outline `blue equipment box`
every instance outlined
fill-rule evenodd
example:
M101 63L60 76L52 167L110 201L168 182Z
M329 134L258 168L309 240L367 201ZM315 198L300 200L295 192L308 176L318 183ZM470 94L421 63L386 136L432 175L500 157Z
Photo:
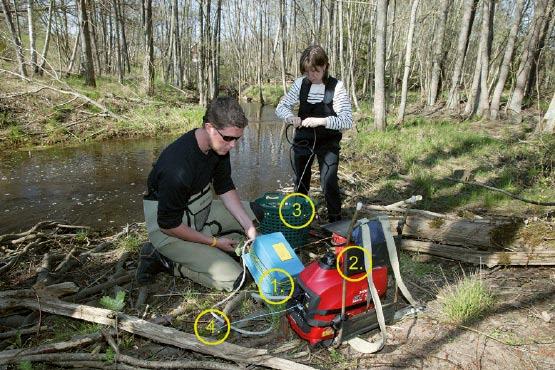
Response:
M285 273L278 271L267 271L273 269L282 269L294 280L304 268L304 266L281 232L273 233L259 236L254 240L249 253L244 254L243 258L248 269L256 283L260 288L266 299L272 299L272 301L281 301L280 297L287 296L291 291L291 280Z

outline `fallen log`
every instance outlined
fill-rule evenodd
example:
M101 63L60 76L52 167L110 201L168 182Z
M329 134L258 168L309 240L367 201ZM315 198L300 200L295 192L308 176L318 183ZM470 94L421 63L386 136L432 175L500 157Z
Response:
M485 249L492 247L509 246L514 240L519 230L525 224L519 224L513 220L507 219L479 219L471 220L425 211L395 207L381 206L366 206L366 210L373 215L377 213L398 214L408 213L402 227L402 235L425 240L454 245L474 247ZM390 216L391 230L394 235L398 234L398 223L401 216Z
M536 251L531 253L521 252L490 252L474 250L457 246L440 244L432 242L403 239L400 246L402 250L433 255L474 264L480 264L485 265L490 268L498 265L509 266L551 266L555 265L555 251Z
M22 336L22 335L35 334L40 331L44 331L49 329L48 328L47 326L42 326L40 327L37 325L34 326L29 328L18 329L4 332L0 333L0 339L4 339L14 337L19 335Z
M133 269L133 271L125 272L121 275L115 278L104 283L99 284L82 290L75 294L66 298L68 300L76 302L84 299L92 295L96 294L100 292L115 285L126 283L130 281L134 278L135 272Z
M114 368L121 369L200 369L226 370L238 370L242 368L230 365L229 363L220 363L212 361L175 360L171 361L162 361L144 360L125 355L118 355L113 358L114 365L117 364ZM33 354L22 354L15 358L4 360L0 360L0 364L15 364L22 361L41 362L61 362L70 364L77 362L97 363L104 368L107 364L107 355L101 353L95 354L84 352L78 352L76 353L55 353Z
M210 346L203 344L192 334L148 322L139 318L110 310L65 302L49 296L40 297L40 291L36 292L29 290L0 292L0 310L17 307L24 307L97 323L122 330L162 343L241 363L248 363L278 369L296 370L313 369L312 367L269 355L267 350L248 348L224 342L216 346ZM39 299L29 297L35 294L39 294Z

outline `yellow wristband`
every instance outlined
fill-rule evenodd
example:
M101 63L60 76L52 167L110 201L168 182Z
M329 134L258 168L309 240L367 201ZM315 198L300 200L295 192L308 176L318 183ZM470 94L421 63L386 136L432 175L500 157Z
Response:
M210 245L210 247L215 247L217 245L217 241L218 241L216 237L213 237L212 242Z

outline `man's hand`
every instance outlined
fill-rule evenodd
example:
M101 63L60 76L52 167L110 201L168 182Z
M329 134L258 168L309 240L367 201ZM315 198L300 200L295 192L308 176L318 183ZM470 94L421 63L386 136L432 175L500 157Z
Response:
M324 126L327 124L327 120L328 119L324 118L309 117L302 121L301 125L304 127L313 127Z
M256 229L253 224L251 227L250 227L246 230L245 231L248 238L248 239L253 240L257 237L257 233Z
M291 116L287 118L286 121L287 124L291 124L296 128L300 126L301 126L301 118L296 116Z
M235 250L235 246L238 242L231 239L221 237L223 238L217 238L217 242L215 247L225 252L233 253Z

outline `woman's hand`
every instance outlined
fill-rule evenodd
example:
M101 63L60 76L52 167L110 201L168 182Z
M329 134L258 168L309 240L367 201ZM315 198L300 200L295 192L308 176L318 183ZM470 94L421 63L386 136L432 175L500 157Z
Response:
M291 116L286 119L286 123L289 124L293 125L296 128L300 126L301 126L301 118L296 116Z
M309 117L302 121L301 125L304 127L313 127L324 126L327 124L327 120L328 119L324 118Z

